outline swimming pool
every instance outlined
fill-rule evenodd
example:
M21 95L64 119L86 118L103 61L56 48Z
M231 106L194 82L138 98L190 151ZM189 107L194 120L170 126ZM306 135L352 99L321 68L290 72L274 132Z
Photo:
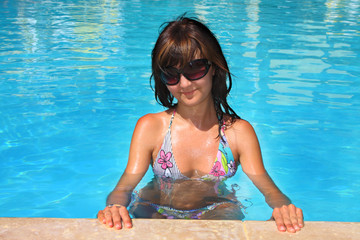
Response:
M150 67L150 54L161 24L172 19L186 11L204 21L217 34L234 75L234 86L229 100L239 115L253 123L261 144L265 165L278 186L299 206L303 208L306 220L341 221L360 221L360 208L356 201L360 198L360 167L358 163L360 152L360 95L360 37L359 2L355 0L333 1L297 1L293 0L267 1L256 0L240 1L104 1L42 1L3 1L0 4L0 206L2 217L63 217L67 218L94 217L97 211L104 207L105 198L115 185L125 167L131 135L137 119L144 114L163 110L155 101L149 85ZM237 183L240 187L239 198L251 200L252 206L247 209L246 220L267 220L271 213L262 196L242 173L238 173ZM149 171L141 185L152 177Z

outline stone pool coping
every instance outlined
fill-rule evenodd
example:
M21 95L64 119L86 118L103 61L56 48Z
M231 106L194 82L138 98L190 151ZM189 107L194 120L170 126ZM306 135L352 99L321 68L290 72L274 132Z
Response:
M278 232L275 227L274 222L252 221L206 220L168 220L146 219L133 219L133 229L114 230L106 227L101 224L95 219L73 219L51 218L0 218L0 239L49 239L53 240L60 239L74 239L78 240L85 239L156 239L207 239L244 239L248 240L261 239L274 239L278 240L287 239L326 239L330 240L335 239L360 239L360 222L306 222L305 228L296 234Z

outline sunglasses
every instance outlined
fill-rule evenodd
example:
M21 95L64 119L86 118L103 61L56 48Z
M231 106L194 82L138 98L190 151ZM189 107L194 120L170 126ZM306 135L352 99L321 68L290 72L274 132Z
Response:
M180 74L181 74L186 78L191 81L194 81L203 78L208 72L211 65L211 62L206 59L197 59L192 61L191 61L185 65L185 67L181 70L176 69L178 68L171 67L167 67L162 70L160 75L161 79L162 82L167 85L175 85L179 83L180 79Z

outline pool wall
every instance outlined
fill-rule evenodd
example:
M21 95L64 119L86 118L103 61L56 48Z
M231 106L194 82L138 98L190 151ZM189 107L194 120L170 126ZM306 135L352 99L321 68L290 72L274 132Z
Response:
M305 226L301 231L294 234L278 232L273 221L248 221L218 220L166 220L144 219L133 219L133 229L116 230L104 227L97 219L71 219L49 218L0 218L0 239L49 239L53 240L58 239L137 239L194 239L245 239L249 240L256 239L303 239L360 239L360 223L340 222L306 222Z

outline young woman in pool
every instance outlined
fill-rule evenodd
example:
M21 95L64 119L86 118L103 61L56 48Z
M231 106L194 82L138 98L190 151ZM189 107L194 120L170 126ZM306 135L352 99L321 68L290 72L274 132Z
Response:
M225 180L235 175L240 164L243 171L264 195L267 203L273 208L272 217L275 221L279 231L297 232L304 226L302 210L294 206L290 201L277 187L268 175L264 167L257 137L251 125L246 121L241 119L227 103L227 97L231 88L232 81L228 66L217 39L207 27L195 19L181 17L175 21L168 23L161 32L152 52L152 77L155 82L155 98L161 104L169 109L155 114L148 114L140 118L133 133L127 167L115 188L108 197L106 209L98 211L98 221L121 230L122 224L127 228L132 226L129 211L136 218L179 218L202 219L243 219L242 208L233 191L226 188ZM155 176L153 180L137 193L133 194L133 190L147 171L151 164Z

